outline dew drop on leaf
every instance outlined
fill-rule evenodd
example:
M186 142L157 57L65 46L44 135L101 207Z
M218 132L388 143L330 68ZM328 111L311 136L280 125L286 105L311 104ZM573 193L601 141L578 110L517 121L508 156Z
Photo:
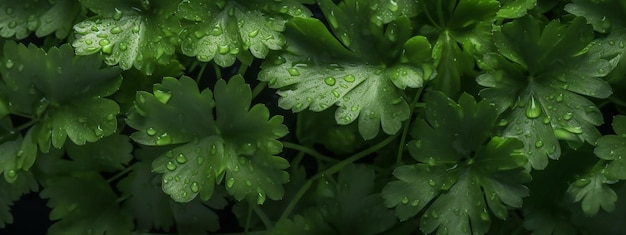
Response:
M11 170L7 171L7 177L10 179L15 179L17 176L17 174L15 170Z
M326 77L324 80L325 84L330 85L328 86L333 86L337 83L336 82L335 78L331 77Z
M396 105L402 103L403 99L402 97L397 97L399 98L395 98L391 100L391 104L394 105Z
M161 103L166 104L167 104L170 99L172 95L171 92L159 90L155 90L154 93L155 98L161 102Z
M223 54L227 54L230 50L230 46L228 45L219 45L218 48L218 53Z
M525 113L527 117L532 119L536 118L540 116L542 112L540 106L536 104L534 97L531 96L531 98L526 108L526 109Z
M408 196L407 198L406 196L401 199L402 204L408 204L409 201Z
M253 30L249 32L248 31L248 36L251 38L253 38L257 36L259 32L259 30L255 30L257 29Z
M250 180L246 180L245 184L250 187L251 185L252 187L252 182Z
M438 212L437 214L436 210L432 210L431 212L431 216L435 219L438 219L439 217Z
M147 129L146 132L147 135L152 136L156 135L156 130L153 128L151 127Z
M203 165L204 161L204 158L200 156L196 157L196 163L199 165Z
M219 24L216 24L211 31L211 35L215 36L219 36L223 33L222 28Z
M193 182L190 187L190 188L192 192L197 193L199 190L199 186L197 182Z
M14 11L13 8L9 7L5 9L5 13L8 15L12 15Z
M535 147L538 148L540 148L544 146L544 144L542 140L537 140L535 143Z
M176 161L181 164L183 164L187 162L187 158L183 155L185 154L180 153L176 158Z
M171 161L168 161L166 165L166 168L171 171L172 171L176 170L177 166Z
M436 185L436 182L434 180L430 179L428 182L429 185L433 187L437 186Z
M339 25L336 17L334 11L331 11L329 15L328 14L327 19L331 27L335 29L339 28Z
M118 10L120 9L115 8L115 11L112 17L113 19L117 21L121 19L123 14L122 11Z
M489 221L490 219L490 218L487 212L485 211L484 211L480 213L480 218L485 221Z
M167 145L172 143L172 140L171 135L170 137L168 133L163 133L155 138L155 144L158 145Z
M562 128L569 132L575 134L581 134L583 131L581 127L566 126Z
M14 62L13 61L9 59L9 61L8 59L5 63L5 67L8 69L10 69L14 66Z
M579 178L581 179L577 179L574 183L575 186L579 187L583 187L589 184L590 182L590 180L586 178Z
M259 186L256 190L258 195L257 198L257 204L263 204L265 200L265 195Z
M230 189L231 188L234 186L235 182L235 178L231 177L232 178L228 178L226 182L226 187Z
M551 117L549 116L547 116L543 118L542 122L545 124L549 124L551 120Z
M343 80L347 82L351 83L355 81L355 77L352 75L347 75L343 77Z
M300 75L300 71L299 73L298 69L294 68L291 68L287 69L288 73L292 76L298 76Z
M339 93L337 88L336 88L332 90L332 93L334 97L339 98L340 97L340 93Z
M420 200L417 199L413 201L413 203L412 201L410 205L415 207L419 205L420 201Z
M11 29L16 27L17 26L17 22L15 21L11 21L10 23L9 21L8 27L11 28Z

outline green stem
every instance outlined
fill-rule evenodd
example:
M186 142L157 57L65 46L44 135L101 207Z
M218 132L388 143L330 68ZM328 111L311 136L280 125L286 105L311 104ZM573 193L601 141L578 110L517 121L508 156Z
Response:
M214 62L213 64L215 72L216 78L219 79L217 80L222 79L221 68L221 67Z
M346 166L376 151L390 143L398 136L396 135L389 137L373 146L361 152L357 153L342 161L337 163L323 171L318 173L306 181L305 183L299 190L294 197L290 202L279 218L278 223L286 219L287 217L295 207L298 202L304 195L308 189L309 189L313 182L325 176L329 176L334 174L338 172Z
M251 224L252 212L252 207L253 203L251 202L249 202L249 206L247 215L244 230L244 232L247 233L249 232L250 222Z
M253 99L257 97L264 89L267 83L265 82L261 82L256 86L255 87L252 92L252 97Z
M296 150L300 152L303 152L317 158L317 159L321 159L324 160L328 162L338 162L338 160L329 157L319 153L314 150L301 145L296 144L288 142L282 142L283 146L290 149Z
M237 73L241 75L241 76L245 76L244 75L246 72L249 66L242 63L241 64L239 68Z
M272 231L273 230L273 226L270 219L269 218L259 207L258 205L252 202L250 204L252 209L257 215L265 226L268 231Z
M17 132L19 132L29 127L30 127L39 121L40 120L34 119L32 120L30 120L30 121L19 126L14 130Z
M110 184L115 181L119 178L128 173L138 164L136 163L135 163L130 166L126 168L120 172L108 179L107 182L108 183Z
M397 157L396 161L396 165L400 165L401 159L404 152L404 148L406 144L406 138L408 134L409 129L413 114L414 111L410 112L409 117L406 123L405 123L401 137L400 143L398 149ZM419 99L423 91L424 87L420 87L417 92L410 104L411 107L410 110L414 110L414 106L417 105Z
M443 11L442 0L437 0L437 13L440 27L443 28L445 25L445 20L443 15Z
M196 78L196 83L199 83L200 79L201 79L204 72L206 68L207 64L205 62L201 67L199 72Z

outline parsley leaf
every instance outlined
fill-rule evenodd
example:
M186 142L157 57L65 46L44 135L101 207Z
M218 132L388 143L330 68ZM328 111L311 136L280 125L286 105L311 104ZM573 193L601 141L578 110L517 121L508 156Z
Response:
M412 157L421 163L397 167L393 174L400 180L390 182L383 189L382 193L388 207L395 207L397 216L402 220L406 220L423 211L420 227L424 233L438 232L444 234L482 234L488 231L491 219L488 209L498 218L506 220L508 207L522 207L522 197L528 196L528 190L522 183L529 181L531 177L522 169L528 160L519 150L522 146L521 142L512 138L489 137L494 127L493 121L497 116L496 110L484 100L477 104L470 95L462 94L457 104L440 92L431 92L426 95L426 120L417 119L411 134L416 139L408 143L409 151ZM485 140L489 140L487 144L483 144Z
M597 141L597 146L593 153L603 160L610 161L606 167L606 175L609 179L616 180L626 180L626 159L624 155L626 152L626 116L619 115L614 117L613 122L613 129L617 135L607 135L600 137Z
M289 27L285 34L290 44L286 52L266 60L259 75L259 80L268 82L270 87L282 89L277 93L281 96L278 106L298 112L307 109L319 112L327 109L334 105L339 106L335 113L335 118L338 124L345 125L353 122L358 119L358 129L363 139L372 139L378 134L381 126L386 134L395 134L409 115L409 108L401 89L408 87L422 87L424 78L429 79L433 74L431 69L425 69L407 64L391 64L386 67L380 61L372 62L362 61L371 57L380 60L378 56L367 52L371 52L365 44L350 43L350 37L347 32L339 43L319 20L297 18L288 23ZM311 53L319 48L328 48L329 50L322 54ZM332 17L338 17L340 13L333 10ZM354 52L343 47L343 45L354 48ZM412 51L429 52L421 48ZM342 27L336 26L337 31ZM388 27L401 27L397 25Z
M161 177L152 173L151 161L164 152L163 148L157 149L153 148L141 148L135 153L140 160L133 168L132 172L118 184L118 188L123 192L123 196L129 197L123 204L124 208L136 218L137 222L137 229L141 231L148 231L152 229L156 229L168 231L174 226L179 233L188 234L206 233L206 231L214 231L220 228L218 215L210 209L221 209L226 205L226 201L221 197L216 195L209 201L200 201L199 198L188 203L177 203L163 193L161 186Z
M62 39L66 37L70 31L73 23L80 10L80 4L75 0L58 0L53 2L34 0L27 0L23 1L6 1L0 4L0 37L8 38L14 36L18 39L26 38L31 32L35 32L37 37L42 37L54 33L57 38Z
M16 180L10 183L4 180L0 180L0 228L4 228L6 224L10 224L13 223L13 217L10 211L12 205L14 201L18 200L22 195L29 192L38 190L38 185L35 179L30 172L19 171L16 176Z
M78 145L96 141L115 132L117 128L117 121L115 117L119 112L119 107L116 102L109 99L103 98L112 94L117 90L121 81L118 68L107 68L101 69L101 60L95 57L75 57L70 45L65 45L58 48L52 48L47 52L32 45L28 47L8 41L4 46L2 62L5 66L0 66L0 72L3 76L0 85L0 91L7 96L10 112L30 116L39 120L32 129L32 138L36 141L43 152L48 152L51 143L55 148L61 148L68 138Z
M118 65L125 70L129 69L133 66L147 74L151 74L158 65L168 64L174 56L175 50L179 43L177 34L180 29L180 24L177 18L173 15L176 9L177 1L163 0L145 1L129 3L123 0L106 1L92 0L82 0L81 4L99 15L75 25L76 39L72 44L76 49L76 54L83 55L93 54L100 51L105 54L105 62L110 65Z
M249 50L256 58L265 58L269 51L282 49L285 44L285 40L281 33L287 18L291 16L305 17L311 15L308 9L295 0L285 0L276 2L266 1L224 1L191 0L181 2L176 15L180 18L194 22L185 27L181 34L182 41L181 46L182 51L185 55L194 56L203 62L213 60L222 67L231 66L242 52Z
M44 188L40 194L42 198L49 199L48 206L53 208L50 214L50 220L59 220L48 229L48 234L83 234L87 233L99 235L106 234L130 234L133 224L131 217L118 207L117 202L117 196L108 184L101 176L96 173L77 173L72 176L57 176L47 178L43 184Z
M610 72L612 67L609 61L585 53L593 37L591 26L586 25L583 18L576 18L567 25L553 21L544 26L540 21L527 16L504 25L494 34L494 42L500 54L488 53L484 55L482 65L488 72L480 75L477 80L480 85L487 87L481 91L480 95L494 103L500 112L504 112L504 118L500 123L505 127L501 134L506 137L517 137L525 143L524 149L533 168L544 169L548 162L547 156L553 159L558 159L561 151L557 138L575 141L587 141L592 143L601 135L594 126L602 124L603 118L595 104L581 95L591 96L597 98L607 98L611 93L609 84L601 78Z
M159 145L182 144L162 155L153 162L154 172L163 173L163 190L175 200L181 202L191 201L198 193L203 200L209 200L214 190L215 183L220 183L224 178L227 191L239 201L248 196L256 199L257 204L262 204L267 197L276 200L283 196L282 184L288 181L288 174L281 170L288 167L289 163L284 159L273 155L281 152L282 144L275 139L284 136L287 132L286 126L282 125L282 116L269 117L269 111L262 105L256 105L250 108L251 96L250 88L245 84L242 77L237 76L230 79L229 84L222 80L218 81L215 88L215 101L213 101L211 91L207 89L200 92L192 79L184 77L179 80L171 78L164 78L162 83L155 85L153 94L139 91L135 108L129 115L127 121L129 125L139 131L132 134L130 138L144 145ZM216 115L214 120L212 112L214 107Z
M527 11L533 9L537 4L537 0L499 0L501 6L496 15L501 18L518 18L523 16L527 14Z
M571 3L567 4L564 9L571 14L584 17L588 23L592 25L594 30L603 33L607 33L614 30L611 29L619 29L624 27L623 16L626 11L626 5L623 1L615 0L589 1L591 0L572 0Z
M440 90L449 95L456 94L461 88L461 76L470 72L473 68L474 61L472 53L479 52L485 52L490 46L492 23L499 8L499 2L495 0L481 1L483 0L465 0L461 1L453 0L447 0L443 1L426 1L422 2L424 10L425 21L433 30L438 41L434 42L432 57L437 68L438 74L437 79L433 80L432 85L436 89Z
M131 155L132 147L128 137L124 135L114 134L96 142L83 145L68 144L66 147L67 154L77 165L80 170L91 171L102 171L107 172L124 169L124 165L131 161L133 156Z

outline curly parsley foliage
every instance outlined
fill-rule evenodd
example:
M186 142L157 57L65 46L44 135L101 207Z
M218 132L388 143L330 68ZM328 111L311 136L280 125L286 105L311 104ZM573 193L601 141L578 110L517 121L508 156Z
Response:
M4 180L0 180L0 228L4 228L6 224L10 224L13 223L13 216L10 209L14 201L16 201L24 194L28 193L32 191L37 191L39 187L34 177L28 172L21 171L16 174L16 180L10 183ZM4 154L0 155L0 156L4 156Z
M54 235L61 234L82 234L86 232L92 234L100 235L107 234L129 234L133 226L132 218L117 205L117 196L105 180L98 173L77 173L71 176L59 176L51 177L45 180L44 187L40 194L42 198L49 199L48 204L52 209L50 216L50 220L59 220L52 225L48 230L48 234Z
M284 53L271 57L263 64L259 79L268 82L270 87L279 89L279 106L297 112L307 109L318 112L325 110L335 105L339 107L334 114L337 124L345 125L358 120L358 129L363 139L371 139L377 136L381 127L386 134L394 134L400 129L402 122L408 119L410 111L402 90L408 87L414 88L423 86L423 80L431 79L434 75L433 69L427 58L414 53L430 54L430 44L418 36L412 43L408 42L412 28L406 16L400 16L397 20L386 25L386 29L363 19L350 16L357 14L375 17L380 16L372 13L377 11L360 5L361 1L344 1L339 6L329 1L320 1L320 5L328 20L334 35L318 20L297 18L293 19L285 33L289 45ZM319 48L329 48L325 51L318 54ZM389 55L389 58L380 58L382 54Z
M561 152L558 139L593 142L601 135L595 127L603 123L602 115L596 105L581 95L599 98L606 98L612 93L608 83L601 79L613 68L608 60L600 58L591 53L586 53L594 36L590 26L586 24L584 18L574 18L568 25L553 21L544 26L542 22L528 16L506 24L494 33L494 42L500 54L490 53L484 55L481 65L487 72L477 78L478 83L486 88L481 91L480 95L494 103L500 112L504 112L504 118L500 122L503 127L502 135L506 137L517 137L525 143L524 150L533 168L544 169L548 163L548 158L558 159Z
M291 17L306 17L311 15L309 10L296 0L264 1L252 1L248 0L236 1L185 0L180 3L176 15L181 18L193 22L185 26L181 34L181 48L183 53L189 56L194 56L199 60L205 62L212 60L222 67L231 66L238 57L243 61L248 61L244 51L249 50L252 55L257 58L265 58L270 50L281 50L285 44L285 40L282 34L286 20Z
M23 1L3 1L0 5L0 36L5 38L14 37L18 39L22 39L28 37L30 33L35 32L36 36L41 37L54 33L57 38L61 39L66 37L70 31L75 19L80 11L80 4L75 0L58 0L53 2L45 0L25 0Z
M134 67L150 75L154 71L155 66L167 64L173 59L176 48L179 44L178 34L181 26L174 14L179 1L161 0L146 0L129 2L124 0L105 1L93 0L81 0L82 5L99 15L75 25L76 39L72 44L76 49L76 54L87 55L102 52L105 56L105 62L110 65L118 65L125 70Z
M54 47L47 52L32 45L26 46L12 42L7 42L4 46L4 56L1 61L4 66L0 66L0 73L2 77L0 84L0 91L5 95L8 102L8 107L11 113L28 116L38 121L27 134L33 136L23 141L36 141L43 152L48 152L51 144L56 148L61 148L68 137L75 144L82 145L88 142L95 142L106 136L113 134L117 129L116 115L120 112L118 104L112 100L103 97L109 96L115 92L121 83L120 70L116 68L107 68L101 69L101 60L95 57L75 57L73 51L69 45L65 45L58 48Z
M613 129L617 135L607 135L600 137L597 141L597 146L593 153L602 160L593 168L583 176L577 178L575 182L570 185L568 192L576 202L581 201L582 210L587 215L591 216L597 214L600 207L610 213L615 207L615 203L618 199L617 195L610 185L617 183L620 180L626 179L626 116L620 115L614 117L613 122Z
M218 215L211 209L222 209L226 204L224 198L219 195L213 196L210 201L202 201L198 198L188 203L178 203L174 201L163 192L161 186L161 176L152 173L151 161L164 152L162 146L160 149L150 148L143 148L136 151L136 155L140 160L133 168L132 172L117 185L119 189L127 199L123 204L123 208L136 218L136 229L140 231L148 231L155 229L170 231L174 226L178 233L187 234L198 234L216 230L220 227Z
M215 102L212 93L208 88L200 92L195 82L186 76L180 79L165 78L161 84L155 85L153 94L142 92L138 92L135 110L129 114L127 121L129 125L139 131L132 134L131 138L137 142L147 145L159 145L182 144L162 155L153 162L154 172L163 173L163 190L179 202L189 202L199 194L204 201L211 197L216 183L224 182L228 192L240 201L246 197L255 199L261 205L267 197L276 200L283 196L282 184L287 182L289 178L287 172L281 171L290 165L285 159L275 156L282 151L282 145L277 139L287 134L287 128L282 123L282 116L269 117L269 111L262 105L256 105L250 108L251 96L250 88L245 84L242 77L237 76L230 79L229 84L222 80L218 81L215 88ZM212 116L215 108L216 118Z
M297 214L291 219L287 219L278 223L271 234L275 235L284 234L347 234L351 233L365 235L378 234L387 230L394 225L393 212L385 207L380 193L375 193L375 176L374 171L364 166L354 165L347 165L338 175L337 179L330 179L319 182L324 185L322 190L318 189L319 197L315 199L314 206L303 209L301 213Z
M432 37L437 38L433 48L432 57L437 68L438 74L437 78L432 82L432 86L451 96L459 92L461 88L461 77L473 70L474 60L473 55L478 52L484 52L490 49L492 24L499 9L499 2L495 0L445 0L441 1L423 1L420 3L424 10L422 21L428 25L423 27L422 31L433 33Z
M426 120L417 119L411 134L416 139L408 143L409 151L412 157L421 163L397 167L393 174L400 180L388 183L382 192L388 207L395 207L396 215L402 220L406 220L420 213L422 217L420 227L424 233L430 233L436 230L438 234L483 234L488 231L491 219L490 210L497 218L506 219L510 207L519 208L522 204L522 198L528 195L528 190L522 183L528 182L530 177L523 168L527 161L526 157L519 151L523 146L520 141L512 138L490 137L492 132L497 115L496 110L486 101L476 103L470 95L462 94L457 104L440 92L431 92L426 95Z

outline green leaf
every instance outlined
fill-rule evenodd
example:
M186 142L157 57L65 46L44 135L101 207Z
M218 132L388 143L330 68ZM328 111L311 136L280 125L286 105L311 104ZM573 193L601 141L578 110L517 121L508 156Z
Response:
M258 58L265 58L270 50L281 50L285 44L285 40L281 33L284 29L284 25L288 17L294 16L305 17L311 14L307 8L294 0L288 0L277 2L270 2L262 3L258 1L220 1L216 2L204 0L181 1L176 15L181 18L195 22L185 27L181 34L182 41L181 48L184 55L193 56L204 63L213 60L219 65L225 67L233 65L237 57L244 51L249 50L252 55Z
M33 128L33 136L38 142L40 149L45 152L49 150L50 144L57 148L61 148L68 137L76 144L81 145L87 142L94 142L115 132L117 128L117 122L115 117L119 112L119 106L113 100L102 98L113 94L117 89L121 81L118 68L107 68L101 69L101 60L95 57L75 57L70 45L64 45L58 48L54 47L47 52L32 45L28 47L8 41L4 46L4 56L2 61L6 66L0 66L0 72L3 76L0 85L0 89L6 96L10 103L9 107L12 113L32 116L40 120Z
M617 195L614 190L609 187L608 184L612 184L613 182L608 181L605 175L599 174L600 172L592 173L586 176L578 178L568 189L568 193L572 196L574 202L582 201L581 205L584 213L589 216L594 216L598 211L601 206L604 211L610 212L614 210L617 199Z
M170 231L174 225L175 229L180 233L204 233L217 230L220 227L218 215L211 209L221 209L227 204L221 197L216 195L209 201L201 201L197 199L187 203L177 203L162 192L161 185L161 176L151 173L151 166L150 162L145 160L151 160L164 152L152 149L138 149L137 154L142 160L135 165L131 173L118 184L119 190L123 192L123 196L130 197L123 204L124 208L137 219L137 230L149 230L154 229Z
M34 32L37 37L43 37L55 33L56 38L61 39L65 39L71 30L72 26L80 11L80 5L77 0L62 0L52 1L27 0L23 1L9 1L0 3L0 37L8 38L13 37L17 39L24 39Z
M147 74L151 74L156 66L168 64L174 56L175 50L179 43L177 35L180 29L180 24L177 18L172 15L176 9L177 1L162 0L152 1L144 1L140 4L136 1L132 3L120 0L101 2L97 0L84 0L80 2L88 8L98 14L98 16L81 22L75 25L76 39L71 45L76 48L76 55L90 55L101 51L105 56L105 62L110 65L118 65L125 70L134 67Z
M334 105L339 107L335 113L335 118L338 124L345 125L358 120L359 132L364 139L371 139L377 136L381 127L386 134L394 134L398 132L404 120L408 119L409 113L408 103L404 100L402 89L409 87L415 88L423 86L423 78L432 76L420 68L406 64L390 65L386 68L380 65L360 61L358 54L353 54L342 46L317 19L293 19L290 30L286 31L290 44L289 52L271 58L266 61L259 76L259 80L268 82L271 88L280 88L279 106L297 112L307 109L318 112L325 110ZM328 55L311 56L313 51L320 47L332 48Z
M52 225L48 230L48 234L83 234L88 233L100 235L105 234L129 234L133 226L132 218L119 208L117 204L118 197L103 178L97 174L93 173L85 173L72 176L61 176L48 178L44 184L44 188L40 194L41 197L49 200L47 205L53 208L50 214L50 219L54 221L59 220Z
M372 11L370 18L370 22L375 24L379 26L389 23L397 19L402 16L411 17L416 16L419 12L419 6L417 1L409 0L377 0L372 3L369 3L369 6ZM353 0L353 2L360 2L357 0Z
M573 0L572 2L566 5L564 9L571 14L584 17L588 23L592 25L593 29L601 33L605 33L618 29L622 28L626 25L623 22L623 16L626 11L626 6L623 1L615 0L604 0L600 1L584 0Z
M256 105L250 108L251 96L250 88L245 84L242 77L237 76L230 79L229 84L220 79L215 87L215 102L209 89L199 92L194 81L186 76L180 79L165 78L161 84L155 85L153 94L142 92L138 93L135 109L129 115L127 121L130 126L138 130L130 136L135 141L147 145L159 145L182 144L162 155L153 162L154 172L163 173L163 190L175 200L181 202L190 201L198 195L204 200L210 199L216 183L220 183L224 180L227 191L238 200L248 197L256 200L261 205L267 197L276 200L282 198L283 192L282 184L288 181L288 174L281 170L290 166L286 160L273 155L280 153L283 145L275 139L287 135L287 128L282 123L282 116L269 117L269 111L262 105ZM213 118L213 106L217 117Z
M85 145L80 145L70 144L66 146L66 150L69 157L81 166L82 170L103 171L107 171L122 170L127 163L132 159L131 153L133 148L127 136L115 134L104 138L94 143L89 143Z
M436 28L437 40L434 44L432 56L434 63L437 68L438 76L433 82L433 87L444 92L448 95L456 94L461 88L461 76L472 71L474 61L472 55L474 53L482 53L491 47L491 37L492 21L494 20L499 7L498 1L492 0L487 1L473 0L465 1L448 0L444 1L429 1L423 2L426 17L429 24Z
M520 141L510 138L493 137L485 146L483 142L489 138L497 114L495 109L485 101L476 103L472 97L466 94L461 95L458 104L448 98L442 92L431 92L426 95L426 121L418 120L411 135L416 139L408 143L409 151L412 157L424 163L397 167L393 174L400 180L389 182L381 192L388 207L395 207L397 216L402 220L408 219L423 211L420 227L424 233L430 233L436 230L438 234L482 234L488 231L491 219L488 209L498 218L507 219L509 207L522 207L522 197L528 196L528 190L522 183L529 181L531 177L522 170L528 159L518 150L524 146Z
M0 228L4 228L8 224L13 223L13 217L11 211L11 207L14 201L17 201L22 195L32 191L38 191L38 185L35 179L32 174L28 172L21 171L17 173L16 179L13 183L9 183L4 180L0 180Z
M0 144L0 173L4 173L5 180L10 183L14 183L18 178L20 170L29 170L35 161L37 154L37 149L36 145L32 140L32 131L28 131L24 139L20 137L18 139L4 142L5 143Z
M334 119L334 113L329 110L325 111L316 113L316 112L305 111L298 113L298 125L296 129L296 133L299 143L311 146L318 143L323 144L325 148L339 154L345 154L352 153L364 146L365 142L360 136L358 132L356 122L348 125L338 125Z
M537 4L537 0L500 0L501 6L496 15L501 18L518 18L522 17L527 14L527 11L533 9Z
M612 92L608 83L600 78L609 73L612 68L608 60L597 58L594 54L585 53L593 37L590 26L584 24L584 19L576 18L568 25L563 25L554 20L545 26L539 21L527 16L504 25L494 34L494 40L500 54L490 53L485 54L481 65L488 71L477 78L478 83L486 88L481 91L480 95L493 103L504 116L500 123L503 127L502 135L506 137L517 137L525 143L524 151L527 155L533 168L542 169L546 167L549 158L558 159L561 152L558 139L574 141L586 141L592 143L601 135L595 127L603 123L602 115L594 103L582 96L583 95L606 99Z

